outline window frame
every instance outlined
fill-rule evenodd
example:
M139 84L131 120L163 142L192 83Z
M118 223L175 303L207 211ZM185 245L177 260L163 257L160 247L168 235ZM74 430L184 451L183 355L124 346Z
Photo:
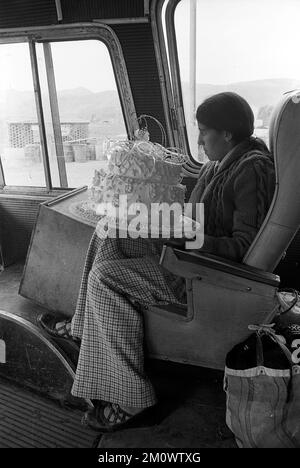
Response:
M125 61L120 43L114 31L107 25L103 23L79 23L81 24L46 26L44 27L37 27L6 29L0 29L0 44L21 43L28 43L30 48L31 66L33 74L33 81L36 104L38 123L40 129L41 143L46 186L14 186L5 184L5 174L2 169L0 172L0 190L7 192L20 192L21 189L27 193L55 193L68 190L68 187L53 187L51 180L51 173L48 152L47 142L45 138L42 108L41 96L39 88L38 75L35 52L35 44L40 43L45 44L53 42L67 42L79 40L98 40L106 45L108 51L110 56L123 115L125 127L127 132L128 138L133 138L135 131L139 128L138 121L133 98ZM61 177L61 170L58 166L59 174Z
M157 38L157 42L159 45L156 49L158 62L164 74L164 81L161 86L165 86L167 93L166 102L170 111L165 113L170 115L168 116L171 122L175 145L179 147L183 152L189 156L189 160L185 164L183 168L184 175L191 177L197 177L200 169L203 164L195 160L191 153L188 138L183 102L179 61L178 56L177 42L174 17L176 8L181 0L155 0L152 5L152 16L153 32ZM163 23L162 10L165 3L167 3L165 15L165 23L167 40L166 44L163 28ZM168 59L166 47L168 49L169 59Z

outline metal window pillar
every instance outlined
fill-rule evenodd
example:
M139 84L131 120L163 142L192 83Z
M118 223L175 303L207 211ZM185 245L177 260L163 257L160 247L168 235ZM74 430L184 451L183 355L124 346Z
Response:
M0 153L0 188L2 188L6 185L5 180L5 178L2 164L1 155Z
M60 185L61 187L66 188L68 187L66 168L65 162L60 120L55 78L52 56L50 43L43 43L43 47L44 53L46 70L48 87L50 104L54 137L56 152L57 161L59 173Z
M144 16L149 16L150 10L150 4L149 0L144 0Z
M62 21L63 17L62 12L61 1L59 0L55 0L57 14L57 18L59 22Z
M174 124L178 127L178 145L182 150L188 154L190 153L188 143L186 132L186 126L183 106L183 102L180 78L180 70L178 58L177 44L176 39L174 21L174 16L176 7L180 0L174 0L169 2L166 8L165 15L166 20L167 38L168 48L170 60L170 69L173 94L175 119L173 119Z
M34 91L38 121L40 133L41 147L45 177L46 185L48 190L52 190L52 185L50 169L49 158L47 144L45 124L43 109L39 77L35 43L31 40L29 40L29 47L33 80Z
M196 43L197 45L196 36L196 32L197 10L197 0L190 0L190 71L189 69L190 74L189 78L190 88L190 111L189 120L191 125L196 125L195 117L196 105L196 64L197 56Z

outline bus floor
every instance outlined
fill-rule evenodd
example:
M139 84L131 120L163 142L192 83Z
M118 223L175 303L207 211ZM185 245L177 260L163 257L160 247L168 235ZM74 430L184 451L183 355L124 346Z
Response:
M237 448L233 435L227 427L225 422L226 406L223 388L223 373L215 370L160 361L146 360L147 371L154 385L158 398L158 404L155 410L155 420L151 425L145 424L100 435L81 424L82 410L63 406L56 402L1 378L0 383L0 447L26 447L55 448L92 447L98 437L98 447L102 449L113 448ZM0 276L0 287L1 309L15 314L32 321L43 308L18 295L18 290L23 268L21 263L6 268Z

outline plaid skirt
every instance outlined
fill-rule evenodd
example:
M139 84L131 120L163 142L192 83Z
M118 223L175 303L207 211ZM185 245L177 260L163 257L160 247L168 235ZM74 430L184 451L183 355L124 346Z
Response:
M123 239L99 238L95 231L88 250L75 314L72 320L72 335L81 339L79 359L71 394L79 397L103 400L134 407L147 407L155 404L156 400L154 389L144 370L144 337L143 316L135 302L146 305L184 302L185 284L184 280L173 275L159 265L159 259L162 247L162 240L136 239L127 238Z

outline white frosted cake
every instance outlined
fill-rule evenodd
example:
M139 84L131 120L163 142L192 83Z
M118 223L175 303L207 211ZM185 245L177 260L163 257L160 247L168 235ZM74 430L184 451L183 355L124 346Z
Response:
M164 149L158 145L153 144L149 142L136 141L134 142L124 142L113 146L108 156L109 158L108 171L96 170L93 180L91 190L91 199L96 203L104 203L111 202L114 206L119 207L119 195L127 195L127 202L129 206L132 203L142 203L146 205L150 208L151 203L160 203L165 202L169 204L177 202L183 205L185 193L185 186L180 184L182 177L182 164L171 160L163 159L165 156Z
M128 208L131 204L145 204L150 213L152 203L166 203L170 205L177 201L183 207L186 187L180 183L182 179L182 165L185 158L174 151L169 150L156 143L138 139L133 141L123 141L113 144L107 151L108 167L106 171L104 169L96 170L93 177L89 200L77 207L77 211L82 217L96 220L102 215L111 215L105 207L108 203L117 209L120 205L120 195L126 195Z

